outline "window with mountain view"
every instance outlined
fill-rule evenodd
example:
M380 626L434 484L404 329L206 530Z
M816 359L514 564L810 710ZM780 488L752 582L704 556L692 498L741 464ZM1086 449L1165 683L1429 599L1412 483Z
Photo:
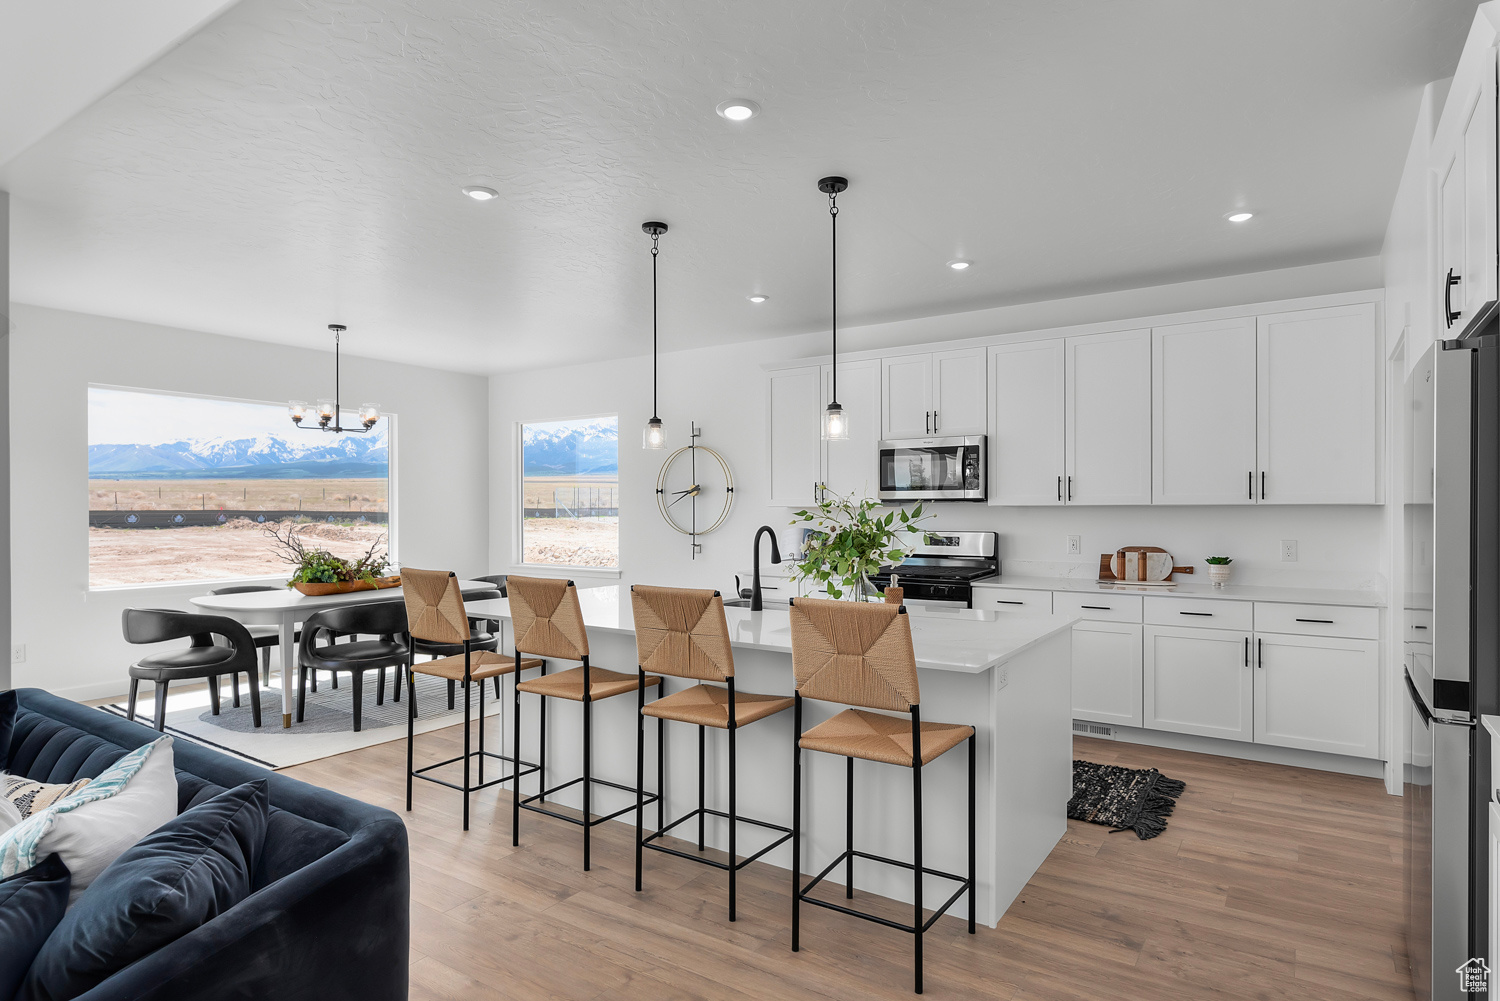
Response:
M354 558L388 535L390 418L382 417L370 433L333 435L294 427L284 406L90 386L88 394L88 454L90 587L278 576L284 581L292 571L278 556L266 526L294 524L307 546ZM348 414L343 423L360 426L356 415Z
M619 489L618 474L618 416L521 425L521 546L523 563L556 566L614 568L618 566Z

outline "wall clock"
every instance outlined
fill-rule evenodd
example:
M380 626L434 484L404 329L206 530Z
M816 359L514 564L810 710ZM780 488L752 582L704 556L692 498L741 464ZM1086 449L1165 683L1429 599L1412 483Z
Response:
M729 516L734 498L734 485L730 467L722 455L705 445L696 444L702 429L694 425L691 429L692 443L674 451L663 461L656 488L658 507L663 517L671 527L690 538L693 559L703 550L698 538L720 528Z

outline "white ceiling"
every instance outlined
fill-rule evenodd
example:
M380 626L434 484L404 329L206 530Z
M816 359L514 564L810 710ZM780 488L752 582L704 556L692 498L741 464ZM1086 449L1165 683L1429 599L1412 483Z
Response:
M12 199L12 294L15 300L287 343L325 345L327 322L346 322L351 353L482 372L635 354L650 349L650 268L642 220L667 220L662 253L662 345L671 349L827 328L829 216L815 180L838 171L853 182L840 201L840 300L846 325L1370 255L1378 252L1424 82L1451 74L1475 6L1472 0L1309 0L1088 2L717 0L242 0L218 19L0 169ZM715 104L738 95L759 101L764 114L739 126L715 116ZM475 204L458 191L471 182L499 188L499 200ZM1240 205L1260 213L1243 227L1221 218ZM944 266L959 255L977 262L961 275Z

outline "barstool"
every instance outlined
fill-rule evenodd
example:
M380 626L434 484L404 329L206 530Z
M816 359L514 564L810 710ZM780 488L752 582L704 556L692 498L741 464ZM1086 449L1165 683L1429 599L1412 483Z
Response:
M790 839L792 829L737 815L736 734L740 727L792 708L794 699L735 691L733 658L722 599L719 591L632 585L631 590L639 663L638 687L640 707L637 748L636 891L641 891L643 847L695 861L728 871L728 920L736 920L736 872ZM698 726L698 808L663 826L661 800L657 800L657 831L644 837L644 719L647 715L657 718L658 796L663 788L663 759L662 722L669 720ZM704 826L707 815L728 820L729 862L722 862L657 843L668 831L695 817L698 821L698 852L704 851ZM705 736L707 726L727 730L728 751L728 813L705 806ZM737 853L737 826L741 822L783 833L776 840L740 862ZM646 670L659 674L701 682L668 696L664 679L660 687L661 698L645 703Z
M517 777L513 802L513 845L519 845L519 815L522 808L582 826L584 871L590 870L591 827L639 808L639 803L597 818L592 815L592 789L597 784L636 794L636 787L592 777L592 728L593 702L660 684L660 678L633 676L590 665L586 630L574 581L567 580L509 576L506 584L514 634L515 658L523 654L579 662L582 666L550 675L544 662L540 677L516 683L514 699L514 757L520 758L521 736L520 693L540 695L541 761L538 793L523 798ZM555 697L583 703L583 775L552 787L546 787L546 739L547 701ZM582 820L541 806L547 796L580 783L583 788ZM659 794L653 794L646 802L655 802Z
M459 650L454 654L418 663L412 655L408 660L407 812L412 809L414 779L418 778L463 792L463 830L469 830L469 794L539 770L538 765L496 753L484 750L484 693L486 680L545 666L542 660L522 660L497 653L489 636L479 640L471 634L463 598L455 573L402 567L402 583L407 629L414 650ZM419 768L414 768L414 729L417 716L416 677L420 674L447 680L451 695L453 683L462 683L464 699L464 753L460 756ZM479 749L471 753L471 711L470 692L476 681L479 695ZM463 761L463 785L458 785L425 773ZM484 778L485 757L512 763L512 772L487 782ZM471 784L471 761L478 758L478 784Z
M915 993L922 993L922 935L966 890L969 894L968 933L975 934L976 839L975 732L970 726L920 721L919 692L909 618L904 605L793 598L790 610L793 672L795 677L795 730L798 735L794 755L792 950L800 951L800 904L805 902L913 933L915 941ZM911 863L854 850L853 795L855 758L911 768L913 787L913 859ZM923 805L921 777L923 766L967 740L968 746L968 877L924 868L922 854ZM846 756L846 849L804 887L800 875L802 749ZM846 898L853 898L853 863L856 858L893 865L913 872L914 922L907 926L864 912L807 896L841 862L845 864ZM959 882L959 888L924 922L923 874ZM802 733L802 701L807 698L853 706L806 731ZM909 722L886 712L908 713Z

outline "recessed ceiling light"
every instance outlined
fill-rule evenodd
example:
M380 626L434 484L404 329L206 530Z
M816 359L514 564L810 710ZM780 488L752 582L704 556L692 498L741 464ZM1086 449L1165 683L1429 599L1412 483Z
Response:
M760 106L755 102L745 99L732 99L720 103L716 109L717 113L725 119L736 122L746 121L760 112Z
M1254 213L1247 211L1237 211L1232 213L1226 214L1225 218L1230 222L1239 223L1245 222L1253 218Z
M964 271L971 267L972 261L964 259L956 259L948 262L948 267L956 271Z
M464 194L477 201L487 201L498 197L498 191L492 188L481 186L466 186L462 188Z
M755 303L762 303L768 300L769 296L759 293L758 293L747 296L748 301Z

